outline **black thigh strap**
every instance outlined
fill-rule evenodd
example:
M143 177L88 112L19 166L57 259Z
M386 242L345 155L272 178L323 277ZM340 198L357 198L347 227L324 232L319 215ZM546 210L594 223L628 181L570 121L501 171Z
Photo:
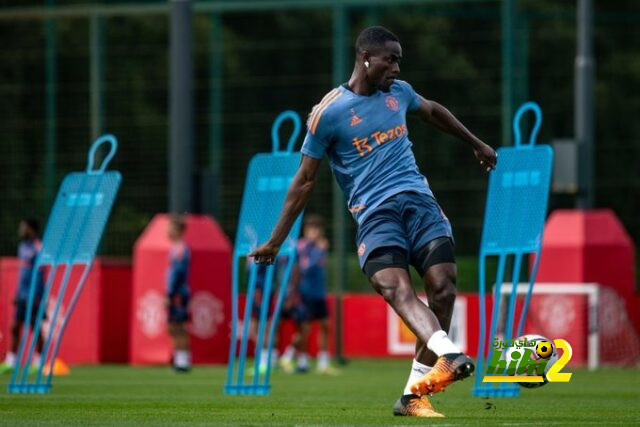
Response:
M431 266L442 263L455 263L454 247L450 237L440 237L432 240L420 249L412 257L412 264L416 269L421 277L423 277L425 273Z
M408 271L408 264L407 255L404 249L399 247L391 246L389 247L382 247L374 249L368 257L363 268L363 270L369 279L377 272L386 268L402 268Z

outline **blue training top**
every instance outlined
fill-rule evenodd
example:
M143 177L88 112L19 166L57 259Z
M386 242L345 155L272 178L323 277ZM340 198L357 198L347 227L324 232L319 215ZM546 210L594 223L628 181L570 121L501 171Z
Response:
M41 248L41 244L38 239L21 241L18 246L19 270L19 274L18 285L15 297L16 301L24 301L28 300L31 281L36 258ZM42 297L44 288L44 277L42 270L37 271L35 298L38 299Z
M369 96L358 95L343 85L330 91L313 109L307 123L308 130L301 151L306 156L319 159L326 153L332 170L347 199L349 210L359 225L374 208L393 195L406 191L418 192L433 196L425 177L420 173L413 154L406 124L406 112L418 110L420 103L419 96L407 82L395 80L388 92L378 91Z
M326 296L326 256L327 250L317 245L312 241L308 240L303 237L299 239L297 245L298 265L300 274L299 279L298 291L303 298L318 299L324 299Z
M183 241L172 245L169 256L170 258L170 263L167 275L167 295L170 296L177 294L188 296L189 292L188 280L190 257L190 249Z

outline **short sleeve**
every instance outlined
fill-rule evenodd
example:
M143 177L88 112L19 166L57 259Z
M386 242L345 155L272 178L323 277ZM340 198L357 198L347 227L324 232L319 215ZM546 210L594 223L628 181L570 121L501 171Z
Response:
M335 123L331 118L334 103L342 94L339 88L335 88L324 96L320 103L316 104L309 115L307 122L307 133L304 140L301 152L303 154L316 159L321 159L329 148L333 140L333 132L335 127Z
M301 149L301 153L310 157L317 159L322 159L322 158L329 147L331 142L331 129L330 120L327 119L326 112L319 117L314 117L314 112L311 113L307 126L307 132Z
M401 81L400 84L402 88L403 96L408 106L407 111L415 111L419 108L420 104L420 98L411 85L405 81Z

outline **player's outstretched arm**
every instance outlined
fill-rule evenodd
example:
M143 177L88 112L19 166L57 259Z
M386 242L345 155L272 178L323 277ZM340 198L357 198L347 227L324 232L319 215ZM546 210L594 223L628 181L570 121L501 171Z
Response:
M495 169L497 162L497 154L491 147L483 142L469 131L450 111L440 104L434 101L428 100L420 96L420 105L418 111L420 118L424 121L447 133L457 137L462 140L467 142L472 146L476 158L480 161L480 165L484 167L488 171Z
M282 244L286 238L294 222L308 201L315 185L317 173L322 159L315 159L303 154L301 163L288 190L281 214L268 241L260 246L253 252L248 257L254 257L255 262L259 264L272 264Z

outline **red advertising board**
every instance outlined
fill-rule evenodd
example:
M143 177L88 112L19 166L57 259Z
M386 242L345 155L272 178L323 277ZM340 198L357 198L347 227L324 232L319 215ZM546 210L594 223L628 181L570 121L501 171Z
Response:
M83 363L116 362L122 363L127 361L129 310L130 298L131 269L128 262L116 259L96 258L64 334L58 356L67 363L74 364ZM18 258L0 258L0 356L4 356L10 345L10 327L15 315L15 307L13 303L18 277ZM71 273L55 327L59 328L70 302L72 293L84 267L76 265ZM56 299L60 289L60 281L64 271L62 267L56 272L47 308L48 318L52 319ZM52 326L49 321L44 321L43 328L46 334Z
M185 240L191 251L189 282L192 297L189 306L191 320L188 325L191 341L193 363L222 363L227 361L230 330L231 244L221 229L209 216L188 215ZM154 217L135 244L133 264L133 285L130 330L131 340L129 359L133 364L167 364L171 356L171 343L167 333L167 316L165 303L166 281L169 258L170 243L167 236L168 215L161 214Z

